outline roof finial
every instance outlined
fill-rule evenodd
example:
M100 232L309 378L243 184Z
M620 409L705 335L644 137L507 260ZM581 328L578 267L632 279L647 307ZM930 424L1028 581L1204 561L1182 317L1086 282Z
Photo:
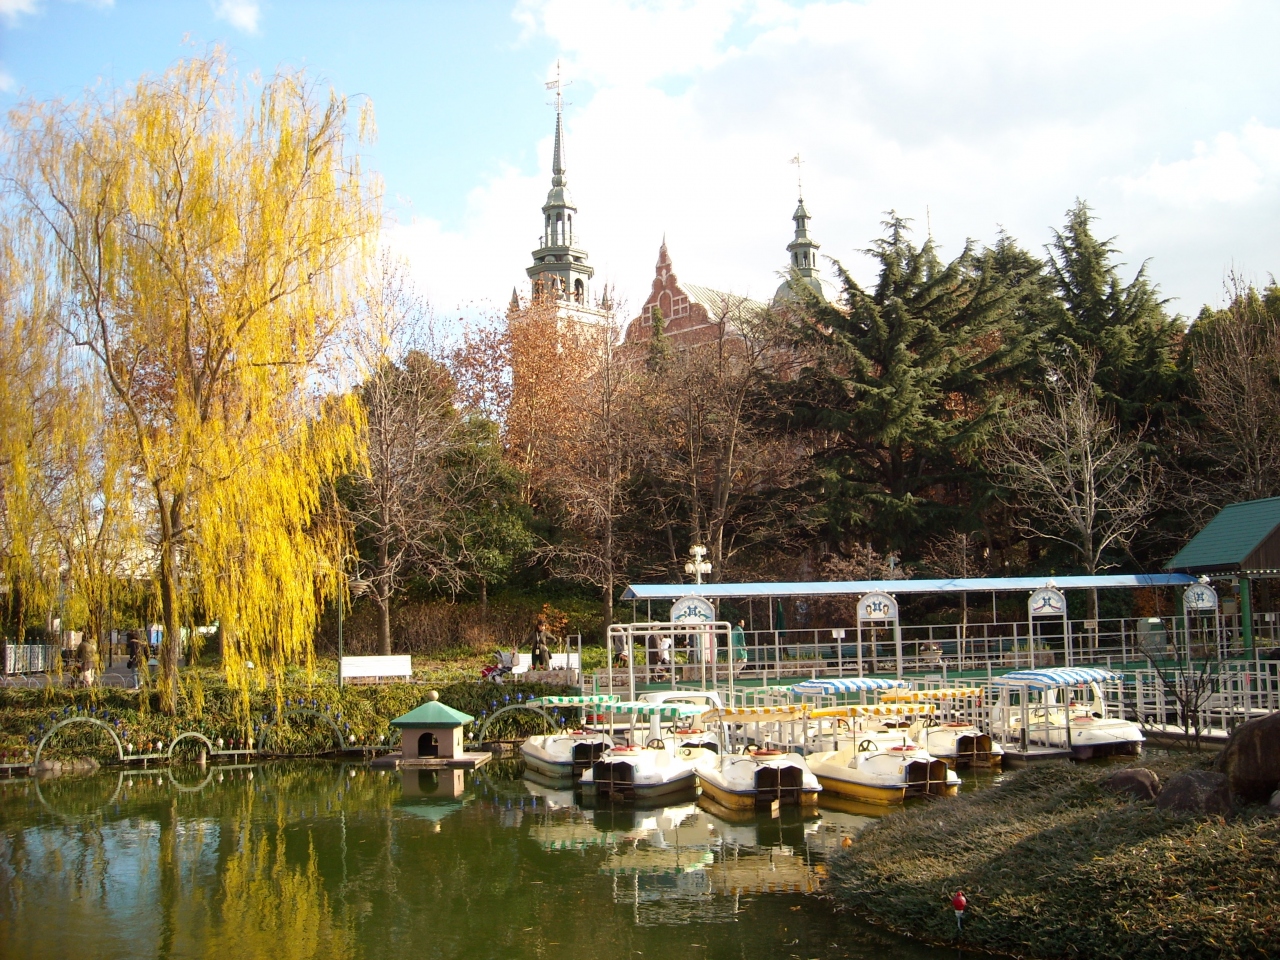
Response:
M803 198L801 168L803 161L799 153L797 153L789 162L797 166L797 176L798 192L801 202Z

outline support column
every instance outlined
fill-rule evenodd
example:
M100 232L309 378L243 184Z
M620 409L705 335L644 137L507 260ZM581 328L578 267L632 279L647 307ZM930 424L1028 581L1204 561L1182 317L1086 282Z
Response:
M1245 649L1245 653L1248 658L1253 658L1255 653L1254 648L1254 637L1252 615L1251 584L1248 578L1242 576L1239 581L1240 587L1240 605L1241 631Z

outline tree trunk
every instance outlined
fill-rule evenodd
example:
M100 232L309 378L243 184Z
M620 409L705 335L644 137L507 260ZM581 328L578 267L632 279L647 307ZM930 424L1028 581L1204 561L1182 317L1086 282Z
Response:
M375 595L379 611L379 653L383 656L391 656L390 594L384 595L380 592Z
M165 507L163 494L158 494L161 507L159 513L161 520L159 583L163 630L159 660L160 681L159 686L161 713L171 716L176 715L177 705L180 630L177 591L176 533L181 519L181 499L177 496Z
M384 536L378 547L378 575L374 591L379 610L379 653L383 656L391 655L390 605L392 592L391 579L388 575L389 559L389 548Z
M479 594L481 621L482 623L487 623L488 611L487 586L487 580L480 577L479 584Z

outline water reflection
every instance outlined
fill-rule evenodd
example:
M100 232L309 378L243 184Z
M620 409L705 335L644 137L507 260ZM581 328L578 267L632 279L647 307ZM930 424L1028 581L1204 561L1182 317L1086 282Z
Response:
M821 888L827 858L870 821L863 811L825 810L806 816L787 808L779 819L731 813L690 794L653 809L581 807L569 785L521 778L512 769L391 773L321 762L106 774L83 778L0 783L0 954L30 957L244 957L583 958L600 956L788 958L794 956L941 957L832 913L826 903L809 896Z

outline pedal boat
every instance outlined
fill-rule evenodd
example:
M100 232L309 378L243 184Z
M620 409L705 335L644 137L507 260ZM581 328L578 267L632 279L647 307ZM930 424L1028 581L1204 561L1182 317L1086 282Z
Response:
M957 718L964 715L965 706L973 711L980 707L983 689L975 687L957 687L916 691L888 691L881 695L881 703L896 705L918 702L930 712L918 716L910 727L915 743L956 770L977 767L996 769L1002 768L1004 751L999 743L973 723Z
M772 749L760 749L742 753L718 754L697 766L697 778L703 794L729 810L751 810L770 807L775 800L784 806L815 807L822 787L801 755Z
M825 792L851 799L885 805L896 804L911 796L956 796L961 780L943 761L932 756L903 734L897 744L890 745L879 738L865 737L857 743L847 743L836 750L814 753L807 757L807 764Z
M662 721L668 719L673 727L679 719L700 716L703 709L701 705L682 703L650 703L638 701L601 704L600 712L614 719L622 717L631 719L630 743L609 748L582 774L578 783L584 798L628 802L641 802L696 788L696 766L718 755L702 746L683 745L669 732L664 736ZM636 744L637 734L635 721L646 718L649 722L648 736L643 747Z
M556 779L576 778L615 743L608 733L584 727L552 734L531 736L521 744L520 751L527 768L545 776ZM586 708L617 701L616 697L608 695L546 697L531 699L528 704L535 707L561 709L572 707Z
M1000 701L992 709L992 726L1003 725L1007 739L1025 738L1028 743L1071 751L1072 759L1083 760L1112 756L1140 756L1145 738L1138 724L1110 713L1099 683L1121 679L1120 675L1101 668L1060 667L1015 671L995 679L993 685ZM1019 702L1012 702L1011 694L1017 694Z

